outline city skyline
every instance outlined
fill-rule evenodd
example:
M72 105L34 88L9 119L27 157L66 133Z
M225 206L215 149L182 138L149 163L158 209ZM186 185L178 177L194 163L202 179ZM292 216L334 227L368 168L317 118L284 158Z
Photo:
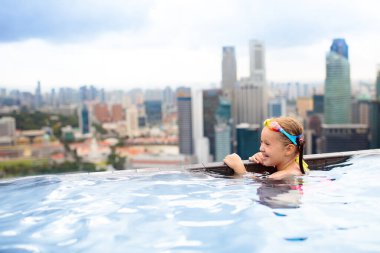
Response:
M182 1L178 3L174 1L112 1L105 3L98 1L66 1L64 6L61 2L52 2L40 0L33 3L5 0L0 7L0 25L3 29L0 38L0 88L34 91L38 80L44 93L54 87L69 87L78 88L83 85L93 85L109 89L158 88L187 85L196 88L220 87L222 48L226 46L234 46L236 53L238 79L249 76L249 41L256 39L262 41L266 48L267 78L269 82L324 82L325 74L325 56L333 38L344 38L350 46L351 79L354 81L359 79L375 81L377 65L380 61L380 50L376 44L380 37L377 26L380 21L380 17L376 11L379 4L375 1L352 1L349 5L344 1L305 3L299 0L287 1L283 3L255 1Z

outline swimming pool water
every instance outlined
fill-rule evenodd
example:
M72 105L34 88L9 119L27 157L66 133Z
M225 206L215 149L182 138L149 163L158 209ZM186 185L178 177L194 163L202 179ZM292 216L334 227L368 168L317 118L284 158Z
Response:
M380 252L380 155L364 155L352 158L341 166L328 171L311 171L309 175L291 180L279 182L266 180L258 181L250 177L234 178L202 173L194 173L180 170L131 172L127 171L28 177L0 181L0 252L346 252Z

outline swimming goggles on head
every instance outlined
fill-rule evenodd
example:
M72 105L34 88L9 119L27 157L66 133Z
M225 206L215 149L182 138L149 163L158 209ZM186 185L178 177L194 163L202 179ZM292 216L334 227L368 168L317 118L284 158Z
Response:
M297 136L292 135L287 132L282 128L278 122L272 120L272 119L268 119L264 121L264 126L269 128L271 130L276 132L280 132L286 136L293 144L297 146L297 137L299 140L302 136L302 134L301 134Z

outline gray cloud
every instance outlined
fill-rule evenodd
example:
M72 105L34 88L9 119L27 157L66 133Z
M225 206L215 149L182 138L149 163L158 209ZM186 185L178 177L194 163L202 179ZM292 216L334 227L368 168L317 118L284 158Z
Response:
M232 21L231 25L236 26L235 33L239 35L245 34L247 36L265 41L268 46L276 48L299 46L317 42L323 39L330 39L341 36L352 35L359 35L366 32L376 33L378 29L377 25L380 19L368 14L368 9L371 9L370 5L365 7L357 8L362 5L357 1L353 2L349 4L345 1L320 1L312 3L308 1L290 0L284 1L268 0L266 1L256 1L246 2L245 7L241 9L241 13L236 22ZM374 1L371 1L374 6Z
M267 0L227 0L189 1L141 0L25 0L2 0L0 7L0 42L9 42L35 38L59 42L88 40L104 32L121 31L150 31L153 37L144 37L145 33L134 33L134 38L140 44L169 44L180 40L182 44L193 46L213 46L223 44L230 44L238 46L246 45L249 39L258 39L264 41L268 47L277 48L298 46L317 42L322 39L330 39L341 36L377 31L380 19L377 13L367 13L375 8L376 0L367 0L368 5L364 5L358 0L352 0L349 5L345 0L328 1L324 0L313 2L302 0L289 0L285 1Z
M0 42L5 42L18 41L33 38L39 38L58 42L66 41L87 39L107 31L135 30L145 25L146 11L145 1L123 1L67 0L59 1L35 0L31 1L27 0L2 0L0 7Z

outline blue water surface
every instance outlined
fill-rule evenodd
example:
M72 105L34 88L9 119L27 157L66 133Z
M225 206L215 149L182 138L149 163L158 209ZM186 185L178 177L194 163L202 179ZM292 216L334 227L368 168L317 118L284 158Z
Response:
M161 171L157 170L105 172L97 173L41 176L0 180L0 252L304 252L380 252L380 246L380 155L362 155L351 159L341 166L328 171L311 171L309 175L285 181L256 180L250 175L238 178L225 177L217 175L176 170Z

